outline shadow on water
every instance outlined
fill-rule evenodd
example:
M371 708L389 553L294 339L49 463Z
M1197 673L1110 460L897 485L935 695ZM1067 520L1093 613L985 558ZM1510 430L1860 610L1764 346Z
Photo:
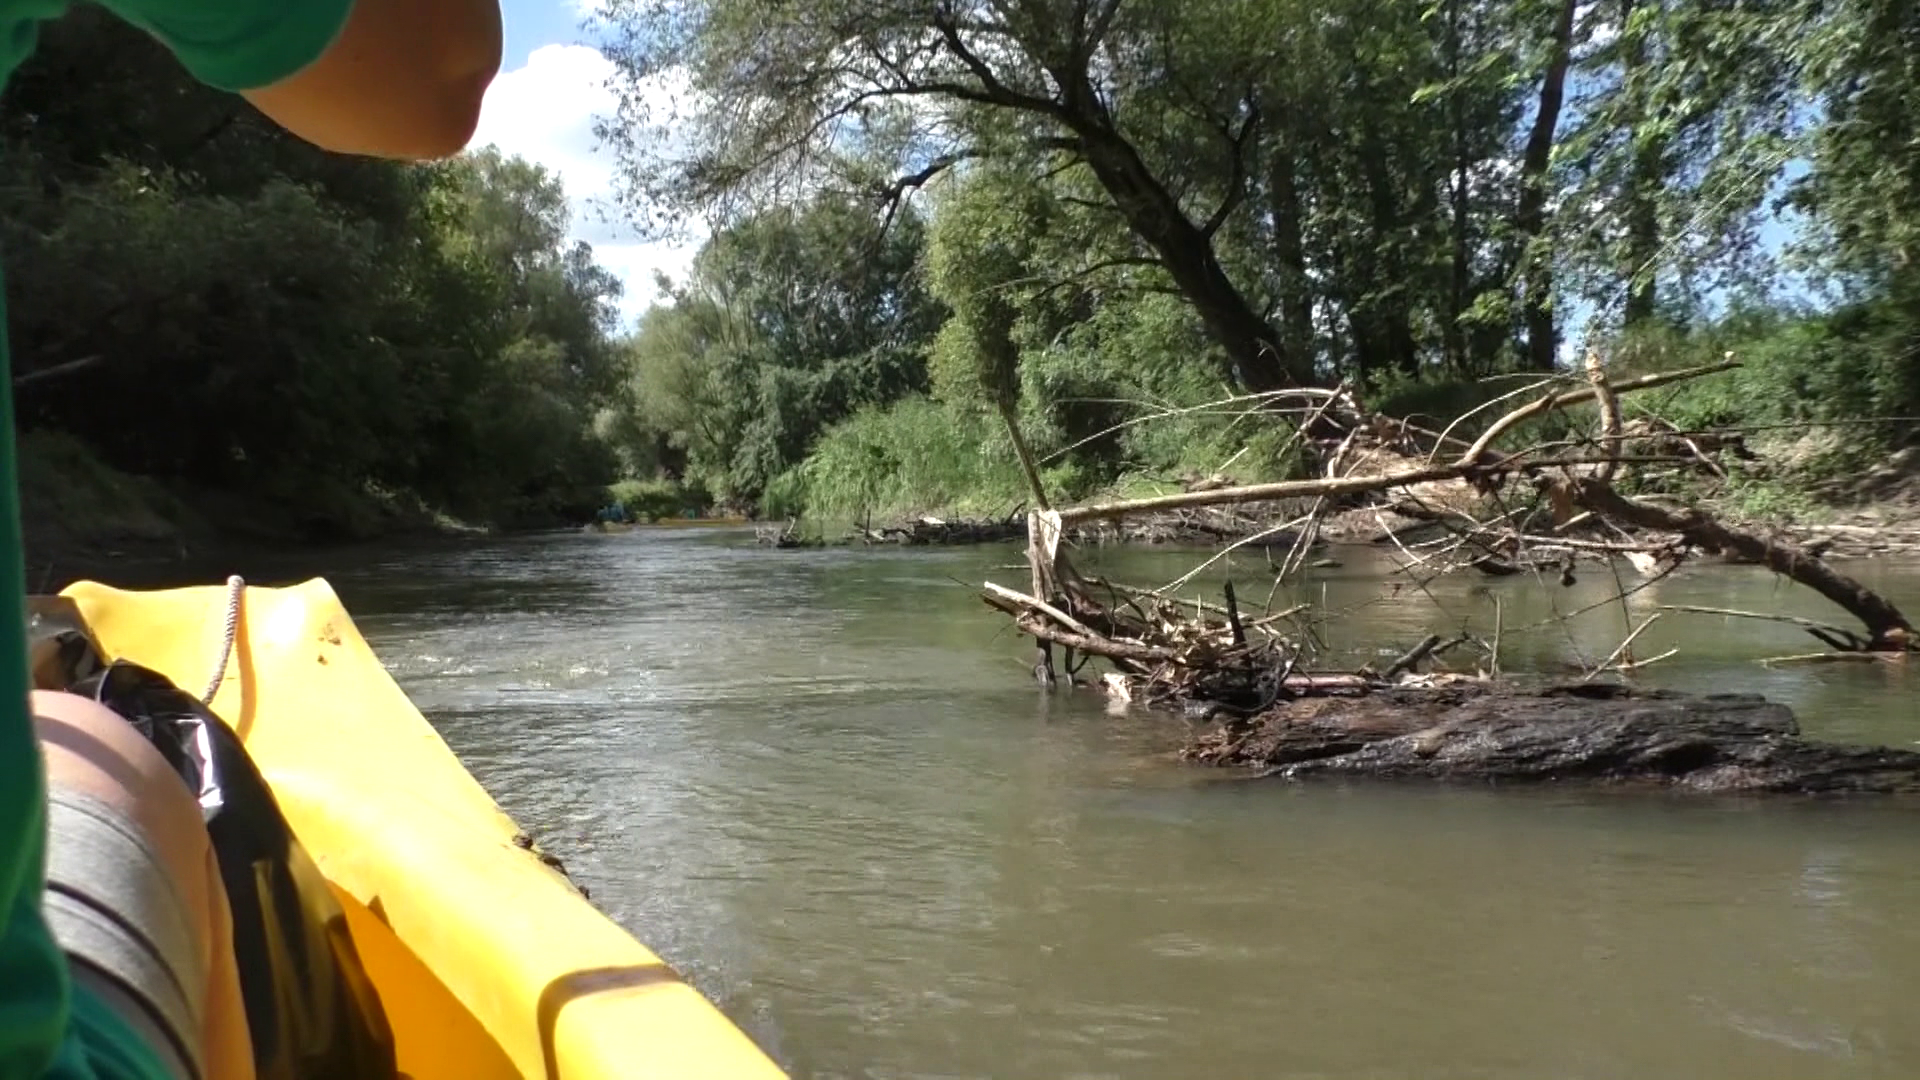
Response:
M1092 695L1043 694L1029 682L1030 650L967 587L1019 558L1014 548L900 552L754 550L749 534L566 534L346 555L332 562L240 570L252 577L328 575L386 663L484 783L621 921L676 964L800 1077L1174 1076L1846 1078L1920 1075L1920 1038L1908 1006L1920 976L1920 834L1912 806L1883 802L1687 799L1616 792L1254 783L1177 764L1178 719L1110 712ZM1382 599L1378 561L1342 552L1344 562L1275 604L1309 598L1341 613L1323 627L1336 666L1403 649L1429 631L1487 630L1499 598L1507 666L1551 670L1605 655L1622 633L1618 607L1548 623L1612 590L1593 573L1573 585L1455 579ZM1754 658L1810 648L1791 627L1673 615L1643 636L1646 654L1684 647L1647 677L1678 688L1758 691L1792 704L1815 734L1910 745L1920 738L1913 668L1761 668ZM1639 600L1823 614L1820 601L1743 569L1697 566L1666 580ZM1176 552L1114 550L1087 558L1134 581L1165 582L1188 565ZM1911 610L1920 609L1920 568L1878 565L1861 571ZM1219 571L1259 581L1257 556Z

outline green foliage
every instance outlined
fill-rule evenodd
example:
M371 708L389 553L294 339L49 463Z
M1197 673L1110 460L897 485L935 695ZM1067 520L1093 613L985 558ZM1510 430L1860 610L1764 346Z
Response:
M924 512L1003 513L1026 499L1024 481L1005 438L983 413L955 411L923 396L911 396L886 407L865 409L825 432L803 464L780 478L769 491L768 513L778 516L804 514L851 519L870 511L878 518Z
M1066 3L1054 0L912 6L877 0L774 3L708 0L665 6L616 0L606 7L612 57L631 78L610 135L632 194L724 215L790 203L796 190L908 187L946 169L966 175L935 216L934 275L967 283L937 287L961 323L937 356L961 363L944 394L1011 369L1003 337L1030 351L1043 323L1025 302L1077 278L1091 303L1110 303L1148 287L1180 296L1242 390L1278 373L1295 380L1479 379L1552 357L1559 343L1659 320L1707 321L1732 289L1771 286L1789 265L1768 225L1781 221L1805 232L1791 265L1835 280L1860 300L1887 293L1901 267L1920 266L1920 158L1913 153L1920 110L1920 9L1890 0L1779 0L1733 4L1686 0L1481 0ZM666 113L649 108L644 80L663 69L689 72L697 103ZM1535 117L1556 108L1541 147L1527 147ZM1011 383L996 376L988 400L1005 400ZM667 124L696 136L662 141ZM1781 219L1783 194L1800 216Z
M1920 427L1920 365L1915 362L1917 314L1892 299L1859 303L1827 313L1796 314L1771 310L1743 311L1690 332L1664 327L1630 337L1619 348L1629 370L1659 370L1713 362L1732 354L1743 366L1731 372L1626 399L1628 412L1648 411L1688 430L1754 427L1776 428L1793 432L1818 424L1845 425L1850 446L1887 446Z
M15 371L29 378L17 393L20 424L80 438L110 466L192 488L230 492L285 507L318 533L360 534L385 514L388 501L417 499L471 520L508 524L589 513L621 461L595 420L621 389L612 337L619 286L583 246L564 243L569 207L558 180L538 166L487 150L422 168L326 155L276 130L237 99L193 84L146 35L90 11L52 25L0 108L0 243L5 249Z
M189 516L178 500L154 483L126 475L105 464L86 444L61 432L32 432L18 442L16 464L24 524L29 529L51 529L63 534L111 541L160 542L177 540L180 522Z
M627 479L610 484L607 490L609 500L622 506L638 520L648 521L689 516L703 511L710 503L710 495L701 488L663 479Z
M80 437L108 466L273 499L349 529L366 500L413 499L466 517L506 523L588 514L611 494L652 512L683 512L696 497L771 513L1003 508L1022 497L1021 452L1055 499L1218 472L1251 481L1298 470L1291 429L1243 397L1290 381L1349 382L1382 411L1440 426L1509 392L1564 340L1599 346L1624 373L1741 355L1742 371L1629 401L1688 426L1827 424L1862 446L1910 438L1913 422L1855 420L1920 414L1919 14L1890 0L1518 0L1017 1L913 6L882 0L612 0L605 7L609 54L630 78L608 136L634 207L717 222L691 271L626 339L614 336L618 285L567 232L566 193L538 166L484 151L421 169L326 155L282 135L235 99L191 85L150 41L88 10L57 23L0 108L0 229L8 253L22 424ZM663 71L685 72L691 92L663 111L649 82ZM1539 148L1529 134L1560 90L1567 100ZM1571 422L1555 414L1516 436L1554 436Z
M883 234L880 220L853 201L824 197L795 212L774 210L718 232L698 254L690 280L645 316L624 360L637 432L652 432L660 469L696 481L725 503L752 504L761 498L771 480L798 464L822 430L863 406L883 404L926 388L926 353L942 313L923 287L916 268L925 233L917 214L902 213Z
M1774 523L1804 523L1821 515L1821 508L1809 495L1801 483L1784 481L1778 478L1756 478L1736 473L1715 501L1741 520ZM1817 470L1818 475L1831 475L1830 470Z
M1016 339L1017 323L1035 284L1033 261L1036 241L1046 230L1049 205L1042 191L1009 171L987 168L971 172L958 184L949 186L939 206L929 238L927 257L931 290L951 313L936 342L933 381L942 399L959 404L977 401L997 409L1016 409L1020 393L1020 342Z
M951 412L944 433L977 427L988 410L1072 491L1221 471L1248 480L1297 470L1287 429L1234 395L1287 380L1348 381L1384 413L1475 434L1569 345L1598 347L1625 373L1740 354L1743 371L1630 400L1690 426L1826 423L1880 444L1908 437L1912 423L1853 424L1861 418L1920 414L1920 159L1912 152L1920 99L1920 14L1890 0L1778 0L1730 5L1681 0L1219 2L1015 0L915 8L878 0L773 3L703 0L668 7L616 0L607 7L613 58L633 80L610 135L631 193L754 229L770 215L875 191L928 190L927 283L949 317L926 335L933 400ZM754 357L754 324L714 319L683 299L661 325L686 340L643 368L646 380L682 388L643 404L693 459L751 455L737 492L770 475L768 505L848 508L916 503L895 485L904 463L880 444L889 390L806 453L803 440L771 445L755 423L797 433L793 410L823 407ZM697 102L669 117L696 137L667 145L639 80L666 68L689 72ZM1515 439L1555 439L1588 417L1558 413L1531 420ZM926 504L955 501L958 465L924 469ZM1844 300L1818 309L1789 299L1817 281ZM687 415L761 418L689 424ZM692 414L664 403L706 396Z

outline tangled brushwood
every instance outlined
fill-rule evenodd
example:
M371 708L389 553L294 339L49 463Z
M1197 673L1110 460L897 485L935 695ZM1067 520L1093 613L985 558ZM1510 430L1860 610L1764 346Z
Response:
M1281 584L1299 571L1328 516L1375 515L1402 560L1401 572L1421 583L1449 573L1511 574L1524 570L1571 575L1576 560L1629 560L1644 578L1657 579L1698 554L1756 563L1820 593L1859 620L1859 629L1760 613L1719 611L1715 614L1777 618L1799 625L1827 648L1816 656L1895 662L1919 646L1911 623L1892 603L1797 544L1725 524L1703 510L1621 492L1635 470L1714 467L1708 441L1697 435L1622 422L1617 395L1731 369L1729 361L1610 384L1598 362L1589 362L1583 387L1534 386L1535 395L1487 425L1472 441L1439 431L1367 414L1348 390L1296 390L1269 396L1274 413L1289 414L1324 475L1314 478L1033 512L1028 520L1028 592L988 582L981 597L1038 643L1035 675L1044 683L1097 684L1124 701L1177 706L1223 725L1194 756L1217 763L1279 765L1226 748L1294 745L1272 734L1299 721L1298 699L1364 697L1382 691L1489 684L1499 675L1499 636L1427 637L1383 669L1316 670L1312 610L1306 605L1271 610ZM1082 574L1073 564L1062 538L1084 524L1170 510L1280 500L1303 507L1297 516L1229 545L1165 590L1148 590ZM1239 545L1280 537L1286 544L1264 603L1226 588L1218 602L1176 598L1171 592ZM1508 451L1497 447L1524 422L1588 403L1598 404L1590 429ZM1585 681L1606 672L1628 672L1664 657L1635 660L1631 645L1659 612L1641 621ZM1463 647L1474 656L1470 675L1420 674L1420 665ZM1432 733L1417 721L1385 726L1368 720L1378 738L1331 740L1354 751L1385 738ZM1778 723L1742 727L1716 722L1700 738L1767 739L1782 733ZM1660 755L1609 754L1604 759L1645 776ZM1422 522L1434 536L1403 539L1387 524L1388 516ZM1645 707L1586 707L1585 715L1645 719ZM1551 711L1559 720L1602 697L1575 695ZM1111 665L1097 680L1079 676L1092 656ZM1792 789L1793 777L1774 776L1757 787ZM1055 648L1062 650L1065 672L1055 666ZM1448 731L1461 733L1457 709ZM1474 774L1460 759L1453 771ZM1724 779L1704 786L1743 786Z

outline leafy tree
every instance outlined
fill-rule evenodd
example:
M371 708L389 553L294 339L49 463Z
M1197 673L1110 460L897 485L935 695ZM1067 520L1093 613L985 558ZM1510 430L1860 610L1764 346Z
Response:
M1247 158L1264 121L1253 86L1275 58L1248 46L1275 35L1274 5L1191 5L1168 0L1078 2L1025 0L994 4L949 0L929 7L886 0L709 1L663 7L617 0L607 8L612 57L634 80L608 133L623 157L634 202L664 199L683 207L721 211L765 205L832 177L845 160L834 147L852 146L863 165L884 152L897 166L891 192L914 188L958 161L994 150L967 134L987 127L1047 169L1083 168L1102 194L1099 208L1129 229L1142 254L1163 266L1230 359L1243 386L1265 389L1315 380L1311 357L1292 351L1230 276L1216 247L1219 232L1244 201ZM664 118L651 116L638 79L665 69L687 71L697 106ZM662 121L684 129L688 153L663 152Z
M627 354L643 426L665 433L665 443L684 457L684 471L722 499L752 503L772 479L798 463L821 431L864 405L889 402L926 386L926 350L942 316L916 271L925 229L916 213L899 214L884 233L879 219L855 202L824 196L798 210L772 209L717 232L697 255L689 282L646 316Z
M111 464L196 490L220 490L271 504L314 533L358 530L381 499L398 496L478 520L509 523L591 512L618 463L593 421L623 390L614 339L619 284L583 246L564 242L569 204L558 180L537 166L490 151L419 168L325 154L278 131L237 98L198 86L149 37L86 9L47 27L41 51L18 75L0 109L0 243L4 243L21 424L70 432Z
M957 405L983 401L1000 416L1038 506L1046 507L1049 501L1033 454L1022 433L1019 415L1021 390L1020 347L1015 334L1025 294L1034 288L1033 237L1045 231L1048 203L1018 178L989 171L969 178L965 186L942 203L930 243L929 262L933 292L952 312L937 341L934 380L941 397Z

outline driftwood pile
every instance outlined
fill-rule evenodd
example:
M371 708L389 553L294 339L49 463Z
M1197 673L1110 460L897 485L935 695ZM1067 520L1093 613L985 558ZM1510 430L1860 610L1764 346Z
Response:
M988 582L981 597L1037 642L1036 678L1050 686L1063 680L1053 650L1062 649L1069 685L1097 685L1124 700L1182 707L1190 717L1218 722L1197 736L1188 753L1196 761L1251 766L1291 777L1334 772L1387 776L1440 776L1490 780L1643 780L1698 790L1920 791L1920 754L1828 746L1804 740L1786 708L1756 700L1637 695L1591 681L1604 672L1628 672L1660 658L1634 661L1632 642L1658 613L1641 622L1577 691L1531 691L1498 682L1500 637L1428 638L1383 671L1314 671L1310 611L1245 605L1229 585L1218 604L1184 599L1080 575L1062 541L1087 523L1210 506L1307 499L1308 513L1271 531L1291 540L1286 558L1274 562L1279 580L1298 571L1328 508L1409 512L1437 527L1438 536L1409 543L1388 532L1415 580L1466 568L1495 573L1558 566L1578 557L1630 560L1647 579L1661 576L1700 552L1730 555L1761 564L1822 594L1859 620L1858 630L1793 619L1831 651L1815 655L1899 661L1920 643L1897 607L1801 547L1727 526L1701 511L1622 495L1615 478L1656 455L1630 454L1616 394L1728 369L1732 362L1612 384L1592 365L1587 387L1546 391L1493 422L1472 442L1367 417L1344 391L1298 391L1315 403L1301 428L1318 430L1325 477L1030 513L1027 591ZM1599 431L1507 453L1495 445L1523 421L1584 401L1599 404ZM1475 661L1470 677L1420 675L1420 665L1463 646ZM1705 455L1696 444L1651 463L1672 467ZM1097 680L1077 677L1090 656L1112 667Z
M798 519L790 519L784 522L757 525L755 529L756 543L779 550L800 550L824 547L825 541L817 537L810 537L800 531Z
M1068 530L1068 536L1076 543L1184 544L1229 542L1259 535L1265 544L1290 543L1292 538L1266 533L1266 528L1277 516L1286 514L1286 509L1278 504L1254 504L1172 509L1158 513L1089 521Z
M885 526L874 530L870 521L855 527L851 540L868 545L895 544L909 546L931 546L1004 542L1026 538L1027 521L1023 506L1017 506L1002 518L952 519L924 516L910 520L898 526Z

